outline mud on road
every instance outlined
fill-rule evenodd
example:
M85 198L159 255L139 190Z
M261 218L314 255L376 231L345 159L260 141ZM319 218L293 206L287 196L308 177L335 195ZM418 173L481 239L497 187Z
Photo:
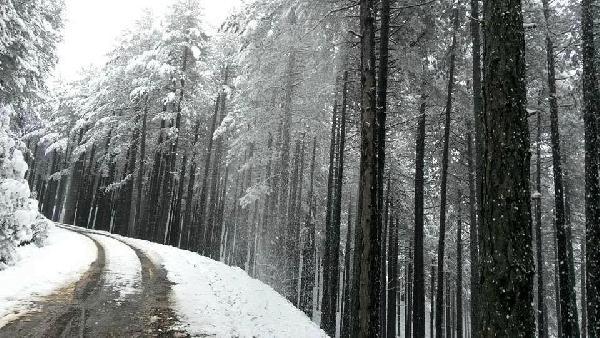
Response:
M14 338L19 337L189 337L189 335L174 328L178 321L170 305L169 298L172 283L168 280L166 270L161 266L154 264L147 255L140 250L122 241L134 251L141 263L141 281L136 286L137 292L119 301L119 292L108 281L105 250L110 250L104 247L84 229L65 227L65 229L77 232L91 239L98 249L97 259L90 266L79 281L66 286L51 295L33 303L33 310L17 318L0 329L0 337Z

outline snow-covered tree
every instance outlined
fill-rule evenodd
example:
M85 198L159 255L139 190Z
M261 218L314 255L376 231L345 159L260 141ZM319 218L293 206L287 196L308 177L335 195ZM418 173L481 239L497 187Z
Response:
M39 214L37 200L32 197L28 183L24 178L28 167L23 155L24 144L16 139L15 135L10 130L10 123L9 112L3 108L0 112L0 270L13 263L17 257L15 250L19 245L31 243L42 244L46 237L46 232L49 225L48 221Z

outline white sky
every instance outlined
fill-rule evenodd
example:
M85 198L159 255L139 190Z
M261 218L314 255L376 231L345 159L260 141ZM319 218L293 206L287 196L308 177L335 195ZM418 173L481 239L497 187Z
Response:
M134 22L139 16L144 8L149 7L153 9L156 14L160 15L171 1L167 0L65 0L66 10L64 14L65 19L62 43L58 47L58 55L59 59L56 71L57 76L68 80L73 79L81 68L91 64L100 65L105 61L105 55L113 46L120 33ZM218 27L230 12L239 4L241 0L200 0L205 8L203 21L213 27Z

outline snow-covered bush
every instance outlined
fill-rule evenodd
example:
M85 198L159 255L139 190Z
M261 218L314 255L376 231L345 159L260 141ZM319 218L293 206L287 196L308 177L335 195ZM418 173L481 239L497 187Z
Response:
M16 259L16 248L20 245L31 243L41 245L45 240L50 222L39 214L37 201L30 198L31 192L28 184L24 177L28 167L20 148L24 147L10 132L10 120L7 114L0 107L0 270L13 263Z

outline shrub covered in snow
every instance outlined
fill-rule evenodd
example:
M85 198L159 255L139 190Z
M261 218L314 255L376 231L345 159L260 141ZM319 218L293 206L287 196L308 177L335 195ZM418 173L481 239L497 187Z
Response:
M30 198L31 192L27 182L24 178L28 166L20 149L24 147L11 133L9 127L9 116L0 109L0 270L14 263L16 256L16 248L21 245L31 243L39 245L43 244L50 222L40 215L36 200Z

